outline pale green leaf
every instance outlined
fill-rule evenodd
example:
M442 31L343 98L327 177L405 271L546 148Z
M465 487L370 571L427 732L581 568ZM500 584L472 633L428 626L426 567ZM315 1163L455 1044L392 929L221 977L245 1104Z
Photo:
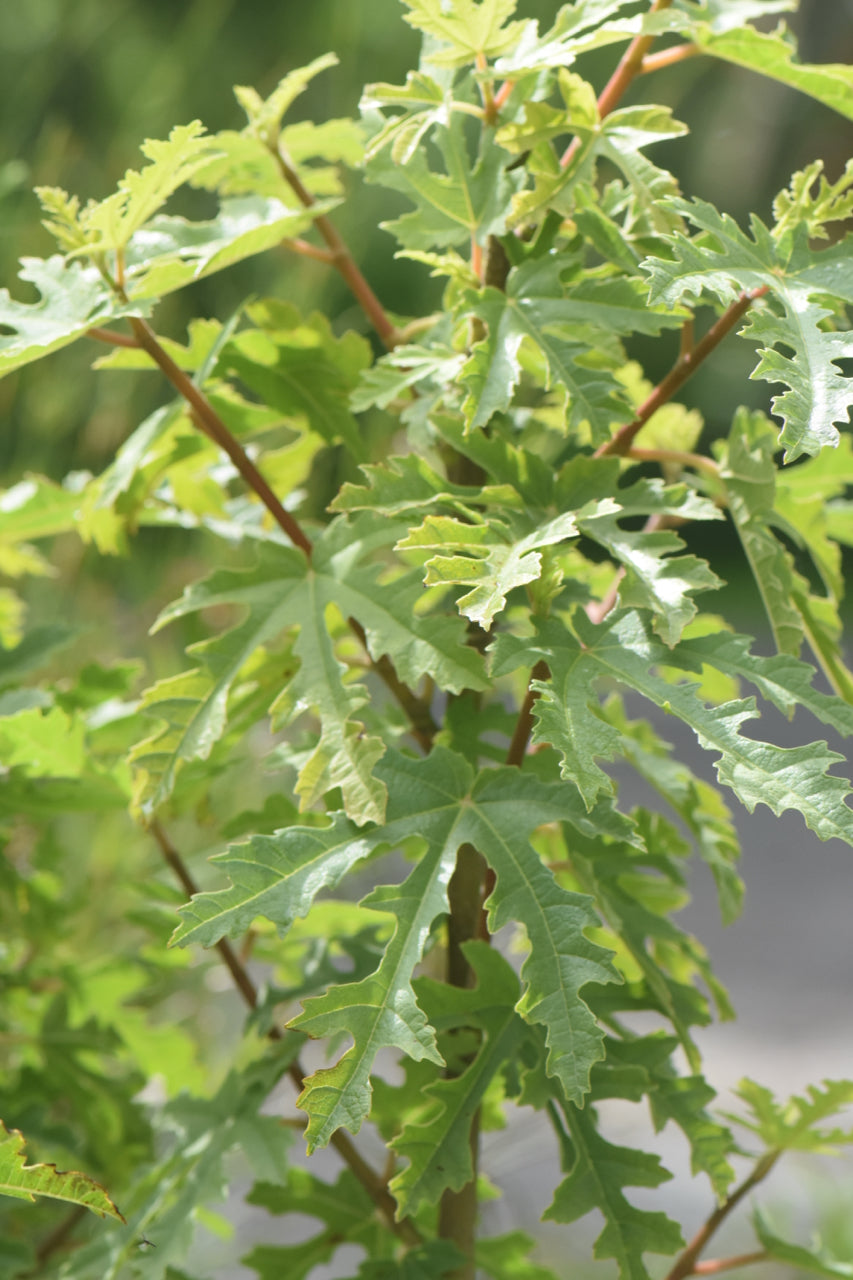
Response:
M248 130L257 134L267 146L276 144L283 117L296 98L304 91L313 78L325 70L338 64L339 58L333 53L327 53L314 59L307 65L293 70L283 77L268 98L262 99L254 88L236 85L233 92L248 118Z
M308 212L302 205L284 203L281 198L253 194L222 199L218 215L209 221L192 222L177 216L158 215L132 237L126 249L126 291L131 302L125 309L140 314L139 301L165 295L254 255L273 248L283 240L307 230L315 217L330 210L339 202L334 199L317 201Z
M25 1165L25 1140L18 1130L8 1131L0 1120L0 1195L31 1201L41 1196L85 1208L104 1217L109 1216L123 1222L124 1218L103 1187L88 1175L78 1172L61 1172L52 1164Z
M847 279L853 255L853 240L847 239L825 250L810 251L802 228L787 250L777 245L765 226L753 215L751 239L728 215L721 215L706 201L678 202L678 207L702 233L691 240L677 234L669 245L670 261L651 257L643 265L650 278L652 303L673 303L710 294L727 306L749 290L768 289L768 299L754 302L742 335L759 344L759 361L751 377L783 383L790 389L772 399L772 407L784 424L778 440L786 449L786 462L838 442L839 436L834 423L846 424L853 399L853 384L834 363L853 356L853 340L848 332L829 331L823 323L831 314L822 295L829 293L848 302L853 294Z
M780 192L774 200L773 209L776 224L773 229L774 236L780 238L801 224L805 225L811 239L828 239L827 224L848 219L853 215L853 161L848 161L842 174L834 183L830 183L823 174L823 162L819 159L793 175L788 188Z
M22 303L14 300L5 288L0 291L0 377L76 340L91 328L121 317L147 315L151 308L137 301L125 302L109 287L95 267L67 261L58 254L47 260L23 258L19 278L37 289L40 295L39 301Z
M492 520L490 524L468 524L451 517L427 516L419 528L412 529L406 537L397 543L397 550L414 550L428 553L424 583L428 586L444 583L462 584L470 589L456 601L460 612L485 630L489 630L497 613L504 609L508 593L516 587L535 581L541 576L543 559L539 549L559 544L577 535L577 526L571 512L557 517L519 538L513 538L511 529ZM429 554L437 549L454 554Z
M524 1231L512 1231L496 1237L479 1236L475 1244L475 1256L478 1268L494 1280L558 1280L555 1271L531 1260L530 1254L536 1247L536 1241Z
M513 49L525 25L522 21L508 21L516 9L516 0L453 0L448 4L438 0L403 0L410 12L404 15L404 20L414 27L433 37L445 47L430 51L429 61L436 65L462 66L475 61L478 56L494 58Z
M853 1103L853 1080L824 1081L822 1086L808 1085L803 1096L794 1095L780 1104L770 1090L749 1079L743 1079L735 1092L748 1109L748 1118L732 1114L727 1117L757 1135L769 1150L797 1150L825 1154L836 1153L839 1146L853 1144L853 1130L837 1127L823 1128L821 1122L848 1113Z

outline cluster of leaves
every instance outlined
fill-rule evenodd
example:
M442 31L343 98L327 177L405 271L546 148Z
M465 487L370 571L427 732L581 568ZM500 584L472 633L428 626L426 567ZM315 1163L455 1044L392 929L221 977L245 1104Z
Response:
M836 225L851 215L853 168L830 184L812 164L776 199L773 227L754 218L748 234L707 202L685 199L646 148L686 132L665 107L619 105L654 40L673 58L702 54L765 73L853 117L853 68L802 65L784 25L768 35L751 22L795 7L790 0L574 0L545 32L515 15L514 0L405 0L407 21L424 34L422 63L403 85L368 85L361 121L284 124L289 106L331 56L287 76L269 98L238 88L248 126L209 137L196 121L143 148L148 163L101 203L40 191L57 254L22 266L39 302L0 297L0 375L87 335L114 343L102 369L161 369L177 395L137 428L102 475L26 479L0 496L0 567L11 580L52 571L40 544L71 531L106 555L125 554L140 529L169 529L203 543L216 568L161 610L154 627L182 626L193 665L140 689L136 664L61 658L76 637L59 624L28 629L11 586L0 597L0 736L8 993L1 1032L14 1047L0 1093L2 1118L69 1173L25 1161L21 1134L0 1129L0 1191L15 1198L54 1197L116 1218L69 1251L80 1216L55 1229L39 1253L15 1203L0 1248L9 1271L56 1259L62 1280L182 1276L197 1226L228 1230L209 1206L225 1194L230 1153L239 1151L254 1180L250 1204L317 1219L321 1230L300 1245L258 1245L245 1260L261 1276L306 1276L347 1243L366 1251L358 1277L545 1276L520 1232L470 1245L477 1191L476 1135L511 1103L543 1112L566 1172L545 1215L567 1225L597 1209L605 1222L594 1251L631 1280L646 1280L646 1253L674 1255L673 1280L692 1274L698 1254L666 1214L636 1207L629 1192L670 1177L656 1156L612 1143L595 1105L613 1097L648 1104L654 1128L677 1124L724 1217L786 1150L833 1150L852 1136L823 1124L853 1102L853 1083L831 1082L783 1105L749 1081L740 1090L758 1161L738 1188L732 1161L745 1153L711 1103L693 1030L730 1009L703 949L672 917L685 900L685 859L694 847L711 868L726 922L741 906L737 834L724 796L675 756L659 730L658 709L683 722L713 757L719 780L744 806L797 811L820 838L853 842L849 789L824 741L785 749L754 734L760 701L853 735L853 680L840 651L841 544L853 541L848 359L853 249ZM339 268L388 349L277 299L250 300L230 320L196 320L183 343L155 336L147 323L161 297L280 243ZM441 314L387 318L327 216L345 192L343 163L412 206L385 225L404 255L447 281ZM753 377L782 385L767 414L740 409L712 457L696 452L702 419L671 399L682 380L744 316L740 336L759 348ZM768 657L699 603L721 580L675 529L721 519L733 523L765 609L777 650ZM226 1071L207 1031L175 1016L224 962L251 1011ZM289 1162L290 1132L265 1103L284 1075L303 1085L298 1102L309 1152L331 1143L348 1166L334 1184ZM758 1217L761 1254L824 1275L850 1275L842 1262L782 1239ZM653 391L631 356L635 336L676 344L682 348L669 379ZM622 759L658 792L662 807L621 811L608 763ZM94 884L105 896L99 951L81 960L74 920ZM591 50L630 43L604 95L574 69ZM173 822L199 850L224 844L200 892L171 838ZM163 211L185 183L214 194L219 212L201 223ZM350 1141L369 1117L389 1148L388 1172L377 1174ZM345 1051L306 1077L299 1055L308 1036ZM86 872L70 864L67 842L98 819ZM518 971L488 939L510 925L525 950ZM720 313L706 340L693 340L694 308ZM375 1067L383 1050L404 1066L394 1086ZM356 906L347 878L365 872L374 885ZM834 691L820 692L804 644ZM133 842L126 813L150 834Z

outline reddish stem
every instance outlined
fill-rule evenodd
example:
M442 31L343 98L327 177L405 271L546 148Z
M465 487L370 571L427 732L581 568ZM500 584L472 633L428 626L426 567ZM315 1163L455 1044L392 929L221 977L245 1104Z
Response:
M735 1269L769 1260L769 1255L766 1249L725 1258L709 1260L705 1262L696 1262L693 1274L703 1276L720 1274L725 1271Z
M709 1217L686 1248L682 1252L664 1280L683 1280L697 1273L698 1259L712 1237L736 1206L762 1181L768 1176L781 1154L781 1151L771 1151L757 1162L752 1172L740 1185Z
M598 448L593 456L598 457L628 454L636 435L662 405L667 403L743 316L754 301L768 293L768 286L762 286L743 294L729 307L691 351L681 354L670 372L654 390L640 408L635 418L623 427L607 442Z
M114 332L101 327L93 327L87 331L87 336L103 343L114 346L128 348L139 349L140 345L136 338L129 335Z
M130 322L138 343L151 357L172 384L188 402L207 434L228 456L241 476L261 500L284 533L310 558L313 545L292 515L286 511L265 479L215 411L206 397L162 347L147 322L138 317L131 317Z
M335 259L333 253L329 250L316 246L305 240L297 237L282 241L282 247L297 254L320 261L329 265L335 265Z
M638 73L644 75L664 68L698 55L703 52L699 45L687 43L644 56Z
M355 262L347 245L327 215L319 214L314 219L314 225L325 241L330 252L329 259L347 283L386 348L390 350L399 342L398 332ZM296 170L278 148L271 148L283 176L303 206L310 210L317 201L301 180Z
M633 80L641 71L644 58L656 38L654 35L636 36L631 42L610 79L598 99L598 109L600 118L607 116L616 106ZM580 144L579 139L575 137L561 158L561 166L565 168L570 164ZM651 6L650 13L663 11L671 6L674 0L654 0Z

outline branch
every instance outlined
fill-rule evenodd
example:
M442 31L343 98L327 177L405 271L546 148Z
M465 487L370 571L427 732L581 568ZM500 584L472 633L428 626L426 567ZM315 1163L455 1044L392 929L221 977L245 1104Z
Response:
M47 1234L42 1242L36 1247L35 1256L35 1266L27 1272L21 1273L21 1278L37 1276L43 1271L48 1261L52 1256L66 1245L78 1224L88 1216L88 1211L85 1206L77 1205Z
M719 476L719 468L713 460L705 456L691 452L663 449L647 449L630 447L624 456L640 461L658 461L679 464L683 467L690 467L714 477Z
M529 686L525 698L520 709L512 739L507 753L506 765L521 767L533 727L533 707L539 695ZM536 663L531 672L530 681L547 679L550 674L549 668L543 659Z
M683 1280L692 1275L700 1273L698 1259L713 1235L743 1198L768 1176L781 1154L781 1150L773 1150L758 1160L752 1172L710 1216L680 1255L664 1280ZM762 1260L752 1257L753 1261Z
M770 1260L770 1254L765 1250L754 1251L754 1252L696 1263L693 1274L705 1276L718 1274L725 1271Z
M670 400L743 316L755 300L765 295L768 291L767 285L742 294L722 315L700 341L689 350L682 352L671 370L642 405L633 421L622 427L611 439L595 451L594 457L627 455L637 434L659 408Z
M322 249L301 238L293 238L282 241L283 248L297 254L323 262L329 265L334 265L335 259L331 251Z
M390 351L401 341L398 330L387 314L357 265L345 241L326 215L320 214L314 218L314 224L330 250L329 259L347 283L365 314L385 346ZM278 146L272 145L270 150L278 165L282 175L304 207L309 210L316 202L313 196L303 183L291 161L282 152Z
M616 107L632 81L641 73L644 60L656 37L655 35L635 36L631 42L616 69L598 99L598 110L600 118L604 118ZM561 158L560 164L564 168L570 164L579 146L579 139L575 137ZM653 0L649 13L659 12L671 7L673 0Z
M669 66L701 54L703 51L699 45L691 43L684 43L643 57L638 74L644 75Z
M202 392L161 346L149 325L141 318L131 317L130 322L138 344L148 353L170 382L189 404L204 431L228 456L242 477L259 498L288 538L310 558L313 545L292 515L286 511L264 478Z
M342 1130L337 1130L329 1141L371 1197L392 1231L407 1245L413 1246L421 1242L420 1233L409 1219L396 1221L396 1203L385 1185L383 1178L364 1160L351 1140ZM258 1007L258 991L253 981L228 940L221 939L215 945L246 1005L253 1010ZM186 892L191 896L198 894L199 889L177 850L159 821L155 819L149 829L159 847L163 857ZM295 1059L288 1069L289 1076L299 1091L303 1090L305 1074L299 1060ZM273 1024L266 1033L269 1039L278 1041L283 1038L281 1030Z
M97 326L88 330L86 336L109 345L135 349L139 349L140 343L133 337Z

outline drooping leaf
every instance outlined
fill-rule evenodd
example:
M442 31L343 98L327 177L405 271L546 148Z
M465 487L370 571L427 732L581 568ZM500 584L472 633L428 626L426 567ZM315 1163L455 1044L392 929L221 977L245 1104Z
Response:
M551 670L551 682L533 682L537 691L535 741L552 743L562 755L562 773L577 784L588 804L612 789L611 781L595 763L595 758L612 759L620 752L620 734L595 713L594 682L604 676L626 685L691 726L703 747L721 754L715 766L721 782L731 787L750 812L761 802L777 813L797 809L808 826L822 839L837 837L853 844L853 815L843 800L850 788L845 780L827 772L841 758L823 743L786 749L740 735L740 725L756 715L754 698L726 703L718 707L703 705L691 684L674 686L655 673L655 666L679 665L680 645L668 650L654 639L639 613L629 612L611 616L597 628L577 613L574 623L578 638L552 621L542 625L539 642L525 641L526 661L543 658ZM778 700L800 701L803 665L781 654L768 662L766 694ZM807 698L828 717L844 719L851 710L839 700L812 692ZM519 662L518 647L501 636L497 645L495 673ZM684 650L685 665L695 671L696 653L708 652L709 637L699 637ZM750 678L759 686L762 659L752 658ZM712 647L729 642L725 632L709 639ZM795 663L793 688L789 676L779 664Z
M418 982L418 995L439 1030L457 1025L478 1028L483 1038L473 1059L458 1076L434 1082L424 1091L429 1102L389 1145L409 1163L389 1184L402 1215L415 1215L423 1204L435 1205L446 1189L459 1190L473 1177L470 1137L471 1124L493 1075L511 1058L525 1029L514 1009L519 997L518 979L507 962L482 942L464 943L465 954L478 980L474 990L450 989L427 978Z
M845 64L804 64L798 60L796 42L783 22L775 32L762 32L739 21L733 25L709 22L701 12L694 18L675 13L671 24L695 41L705 53L741 67L752 70L802 92L849 119L853 119L853 68ZM762 11L773 12L793 8L791 4L779 4Z
M567 1223L574 1222L594 1209L600 1210L605 1220L605 1226L594 1247L594 1256L599 1259L614 1258L624 1280L648 1280L643 1253L673 1254L684 1243L677 1225L663 1213L638 1209L624 1196L624 1187L655 1187L672 1176L661 1164L657 1155L609 1143L599 1133L589 1112L569 1106L564 1110L569 1138L565 1144L571 1164L569 1175L557 1188L553 1203L545 1212L544 1218Z
M0 1194L34 1202L39 1195L83 1207L103 1217L109 1216L124 1222L124 1217L101 1185L84 1173L59 1171L53 1164L25 1165L25 1140L18 1130L8 1131L0 1120Z
M729 509L771 626L777 649L781 652L798 655L803 639L802 618L793 600L794 576L790 557L770 526L774 506L776 468L772 459L777 446L777 432L766 416L741 409L735 414L726 447L719 456L720 470Z
M824 1277L828 1280L849 1280L853 1273L853 1263L842 1261L816 1241L809 1247L800 1246L784 1239L776 1234L767 1218L759 1209L753 1213L753 1222L759 1241L769 1258L795 1270Z

